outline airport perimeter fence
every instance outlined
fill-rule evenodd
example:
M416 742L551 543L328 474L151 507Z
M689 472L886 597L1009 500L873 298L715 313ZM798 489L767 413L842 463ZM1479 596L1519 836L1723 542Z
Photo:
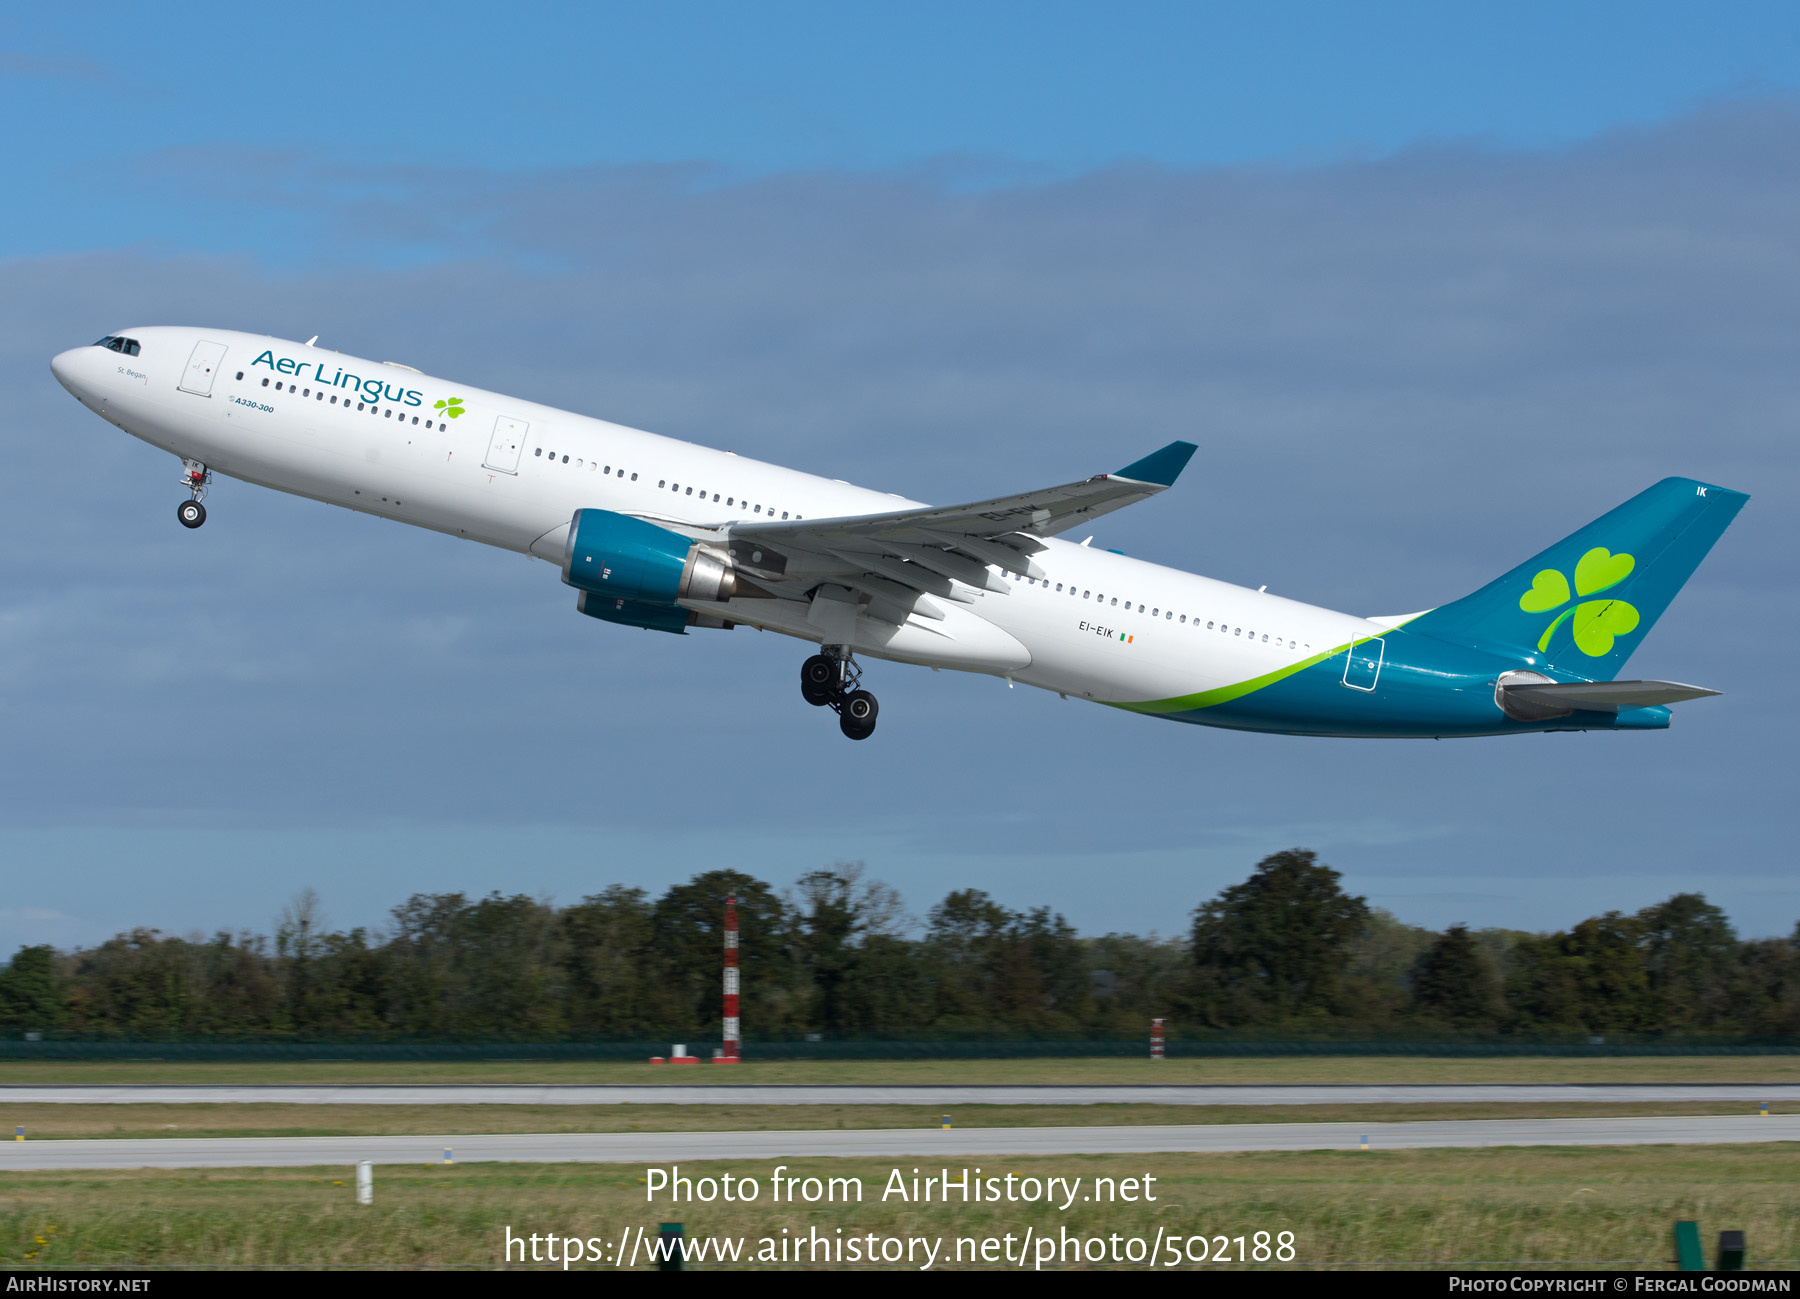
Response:
M0 1038L0 1061L342 1061L346 1062L637 1061L669 1054L673 1041L591 1039L539 1041L209 1039L205 1040L131 1039L85 1040L49 1034L33 1038L15 1034ZM1261 1038L1236 1034L1171 1036L1164 1047L1168 1058L1343 1056L1485 1057L1753 1056L1800 1054L1800 1039L1515 1037L1447 1040L1427 1037L1311 1037ZM860 1060L1074 1058L1143 1058L1149 1055L1148 1035L1108 1034L1055 1035L958 1033L939 1036L867 1037L851 1034L787 1035L743 1043L745 1060ZM682 1043L692 1055L708 1059L721 1043L691 1036Z

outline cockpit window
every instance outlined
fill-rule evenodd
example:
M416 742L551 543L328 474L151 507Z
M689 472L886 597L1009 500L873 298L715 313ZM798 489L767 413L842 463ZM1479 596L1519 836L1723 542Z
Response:
M95 345L126 355L137 356L141 353L138 341L120 336L105 336L97 341Z

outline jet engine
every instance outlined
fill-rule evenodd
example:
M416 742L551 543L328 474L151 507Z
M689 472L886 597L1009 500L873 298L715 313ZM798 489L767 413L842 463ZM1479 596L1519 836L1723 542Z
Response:
M576 511L567 537L561 580L583 593L577 604L581 612L608 621L679 633L692 622L724 625L675 607L676 600L727 601L737 593L739 585L731 560L671 530L615 511L591 508Z

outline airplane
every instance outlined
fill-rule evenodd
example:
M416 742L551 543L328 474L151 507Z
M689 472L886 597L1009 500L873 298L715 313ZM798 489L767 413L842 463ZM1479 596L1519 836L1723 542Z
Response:
M1171 488L1197 447L1178 440L1110 474L965 504L934 506L436 378L404 364L359 359L304 343L227 330L147 326L57 354L53 376L92 412L183 461L180 524L199 528L217 474L555 562L581 613L604 623L674 634L748 626L818 645L800 666L803 699L836 713L842 734L861 741L875 732L879 709L857 656L989 675L1152 717L1238 730L1310 736L1443 738L1556 731L1665 729L1671 704L1720 692L1669 681L1615 679L1625 662L1749 497L1697 479L1668 477L1469 595L1418 614L1364 619L1065 540L1062 534ZM1530 476L1503 470L1492 480L1498 490L1528 491Z

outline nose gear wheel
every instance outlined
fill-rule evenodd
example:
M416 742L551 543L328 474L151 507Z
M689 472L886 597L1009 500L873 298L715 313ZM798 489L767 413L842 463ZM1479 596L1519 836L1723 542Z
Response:
M203 502L212 481L213 474L204 463L195 460L183 458L184 472L180 483L190 491L191 499L178 505L178 521L187 529L196 529L203 525L207 517Z

